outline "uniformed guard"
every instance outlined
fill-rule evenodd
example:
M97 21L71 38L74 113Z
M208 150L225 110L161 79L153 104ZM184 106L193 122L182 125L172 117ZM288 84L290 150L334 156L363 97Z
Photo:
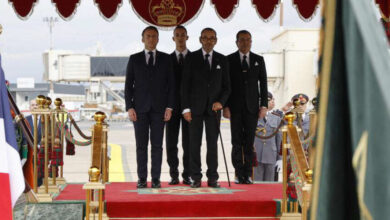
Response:
M279 170L282 164L281 161L280 147L282 139L282 135L280 131L277 131L281 122L282 118L278 113L272 110L275 105L273 95L268 91L268 111L266 117L259 119L256 132L257 134L255 139L255 148L258 165L254 167L254 181L274 181L275 173L275 165ZM278 133L272 137L268 139L260 139L257 135L264 136L268 136L274 133L274 131Z
M298 125L298 127L302 128L303 132L303 134L301 137L301 141L303 141L308 135L310 127L310 122L309 111L307 111L307 104L309 100L309 97L306 95L302 93L297 93L299 94L294 95L291 100L292 102L293 103L298 100L299 100L300 105L298 107L298 112L300 112L299 117L297 117L294 123L294 125ZM306 151L309 145L308 144L304 144L303 146Z

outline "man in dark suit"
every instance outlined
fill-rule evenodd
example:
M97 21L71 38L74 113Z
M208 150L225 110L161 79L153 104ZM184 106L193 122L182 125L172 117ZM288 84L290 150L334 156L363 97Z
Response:
M258 118L264 118L267 112L267 96L268 92L267 85L267 77L265 65L263 57L250 52L251 44L252 40L249 31L243 30L237 33L236 40L238 51L228 56L230 71L230 75L232 91L224 109L224 118L230 118L231 124L232 156L232 160L236 176L236 183L241 184L251 184L253 180L249 179L252 175L253 147L256 127ZM261 101L259 103L259 97Z
M178 167L179 163L178 154L178 147L177 147L180 128L180 121L182 126L182 134L183 164L183 173L182 171L183 184L190 185L189 166L189 126L187 121L183 117L181 113L180 90L181 81L184 62L190 52L186 47L186 43L188 39L187 31L185 27L180 25L175 28L173 32L173 40L176 45L176 49L171 55L172 60L175 79L175 98L173 111L171 119L166 124L166 138L167 160L170 168L170 172L171 180L168 184L173 185L179 184L179 174Z
M138 188L143 188L147 187L147 169L149 132L150 130L151 154L151 164L152 188L161 188L160 180L162 157L162 145L164 128L165 122L170 120L174 103L174 78L171 59L169 55L156 50L158 39L158 31L154 26L149 26L144 29L142 33L142 41L145 46L145 50L130 56L127 68L125 87L125 96L126 106L130 119L134 124L136 143L137 160Z
M230 84L227 58L221 54L212 50L217 42L216 32L211 28L204 28L201 33L200 41L202 45L201 49L190 54L188 58L185 62L181 88L183 115L186 120L190 123L190 169L192 181L191 187L196 188L201 186L201 164L200 151L203 129L203 123L205 123L207 147L207 160L208 169L206 174L208 178L208 186L217 188L220 187L218 180L219 176L217 171L218 163L218 157L217 142L220 123L220 111L230 95Z

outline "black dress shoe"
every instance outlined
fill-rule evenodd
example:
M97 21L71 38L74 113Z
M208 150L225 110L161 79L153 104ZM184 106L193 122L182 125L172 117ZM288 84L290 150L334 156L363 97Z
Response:
M193 181L191 184L191 188L197 188L201 187L201 181Z
M208 181L208 187L216 188L220 188L220 184L216 181Z
M187 185L191 185L191 180L188 178L184 178L183 180L183 184Z
M179 184L179 179L177 178L172 178L170 182L167 184L171 185L175 185Z
M246 177L244 180L244 184L253 184L253 182L250 177Z
M161 188L161 184L159 179L153 179L152 182L152 188Z
M238 177L236 177L235 180L235 184L244 184L245 182L244 178L240 176Z
M147 183L145 179L139 179L137 184L137 188L147 188Z

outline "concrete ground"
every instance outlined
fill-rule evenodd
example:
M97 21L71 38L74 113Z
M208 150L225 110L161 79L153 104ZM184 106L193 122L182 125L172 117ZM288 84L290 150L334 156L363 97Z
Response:
M136 169L136 151L135 138L133 124L129 121L125 122L108 122L109 126L108 143L111 149L110 174L109 172L111 182L137 181L138 179ZM88 182L88 170L91 165L91 146L76 146L76 154L73 156L64 156L64 176L67 182ZM229 121L222 121L221 126L221 131L224 143L227 164L231 181L234 182L234 169L231 160L231 144L230 125ZM220 140L218 140L218 164L219 162L218 172L220 177L219 181L227 181L227 177ZM169 167L166 161L165 137L164 135L163 157L161 181L170 181L169 171ZM206 158L207 147L206 149L205 133L203 134L203 138L201 150L203 181L207 180L205 173L207 169ZM82 121L77 123L86 135L91 135L91 129L94 123L93 121ZM179 171L182 172L182 151L180 137L179 138ZM71 129L77 140L82 140L75 129ZM150 149L149 152L149 163L148 168L149 174L148 181L150 181Z

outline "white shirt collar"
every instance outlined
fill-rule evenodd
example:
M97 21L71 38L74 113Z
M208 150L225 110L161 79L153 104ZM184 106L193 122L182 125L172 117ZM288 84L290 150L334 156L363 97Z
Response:
M202 51L204 58L207 53L202 47ZM210 55L209 58L211 58L213 54L213 50L208 53Z
M249 58L250 52L249 52L245 54L243 54L240 50L239 53L241 62L243 60L243 56L246 55L247 59L247 62L249 62Z
M151 51L149 50L145 48L145 50L144 50L146 55L150 55L148 53ZM154 49L153 51L152 49L153 54L156 54L156 49Z
M188 49L186 49L182 52L177 51L179 50L175 50L176 55L178 58L181 52L185 58L186 54L187 56L188 50Z

